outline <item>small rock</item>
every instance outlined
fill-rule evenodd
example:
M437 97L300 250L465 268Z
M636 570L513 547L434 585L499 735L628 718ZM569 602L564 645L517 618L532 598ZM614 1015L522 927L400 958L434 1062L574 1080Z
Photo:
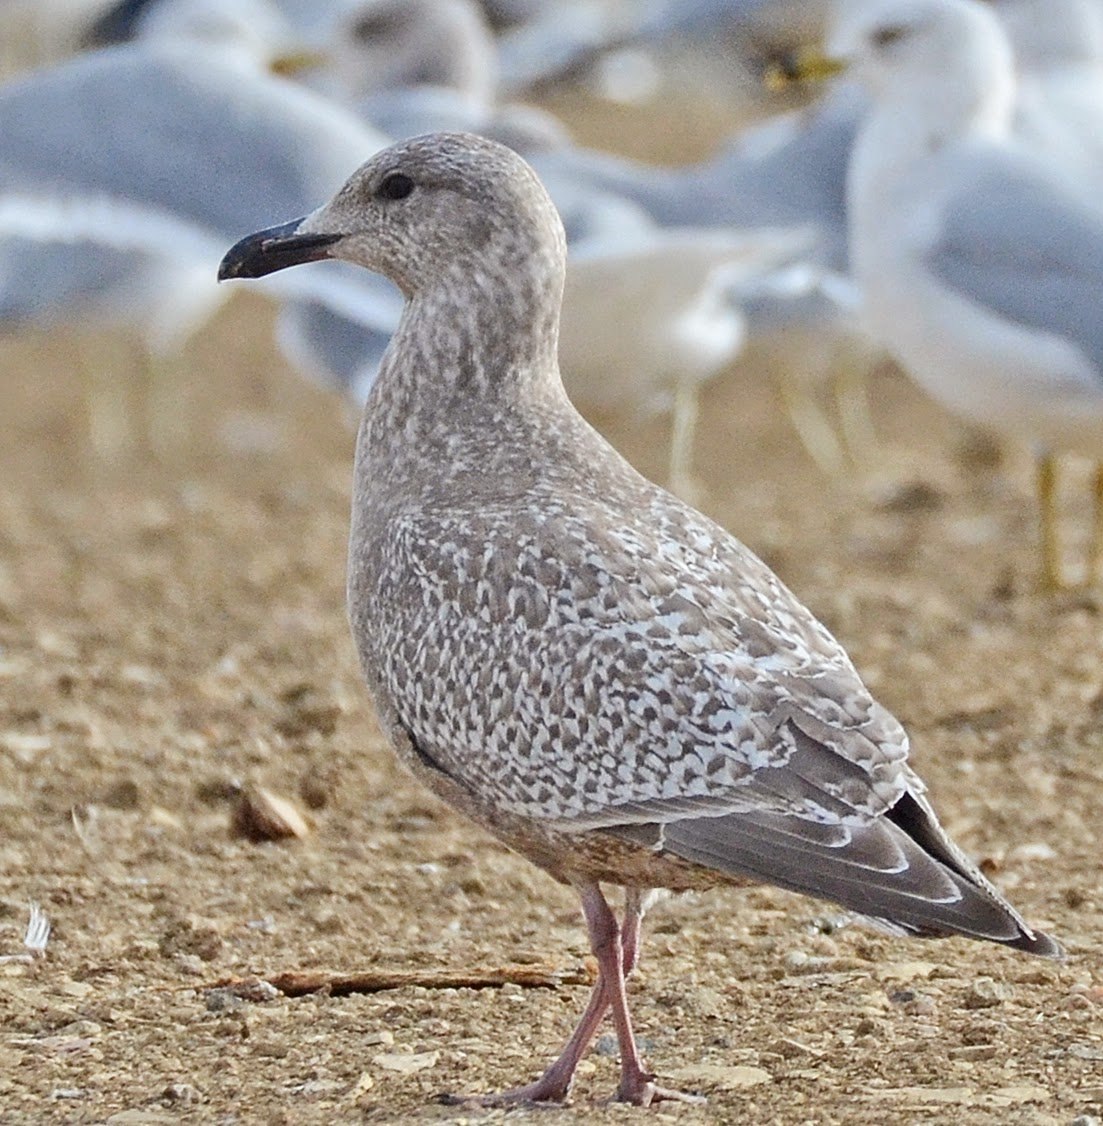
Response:
M255 1054L262 1057L276 1059L283 1059L287 1057L290 1051L290 1045L283 1040L265 1038L254 1040L252 1049Z
M117 1112L104 1120L105 1126L175 1126L179 1120L176 1115L164 1112L157 1112L136 1108Z
M224 987L245 1002L257 1004L273 1001L281 995L279 990L269 982L259 978L248 978Z
M964 1045L950 1049L948 1054L951 1059L969 1061L981 1061L993 1059L997 1056L997 1045L990 1044L972 1044Z
M368 1032L359 1038L359 1042L361 1046L392 1046L394 1043L394 1036L391 1031L384 1029L379 1031Z
M1099 1117L1094 1115L1084 1114L1079 1115L1070 1122L1069 1126L1103 1126Z
M255 842L307 837L310 831L307 822L291 801L281 797L262 787L246 786L239 796L233 819L234 828L242 835Z
M8 732L0 740L0 747L12 755L25 765L30 765L43 753L51 749L53 744L52 738L48 735L24 734Z
M302 738L315 732L324 736L332 736L336 730L343 709L341 705L311 684L299 684L283 692L280 697L286 708L286 713L276 724L277 731L286 738Z
M898 963L891 963L877 968L877 976L887 982L891 981L906 982L919 978L929 978L938 967L935 963L920 961L910 961Z
M349 1094L351 1098L355 1099L371 1090L375 1084L374 1078L367 1072L363 1072Z
M605 1057L614 1057L618 1054L619 1048L618 1042L616 1036L612 1034L606 1033L598 1037L594 1045L594 1051L597 1055Z
M207 991L205 995L205 1005L208 1012L217 1013L236 1011L244 1007L245 1003L234 991L228 988L218 987Z
M218 957L222 947L222 938L213 926L194 923L185 919L179 919L171 924L158 941L158 949L163 957L174 958L181 954L193 954L208 963Z
M772 1075L763 1068L741 1065L697 1064L679 1068L669 1073L670 1077L680 1087L698 1088L724 1091L749 1088L772 1081Z
M199 1093L195 1087L186 1083L174 1083L167 1086L161 1093L161 1099L166 1102L182 1106L191 1106L199 1100Z
M890 1003L901 1008L904 1013L914 1016L929 1016L935 1013L936 1007L934 1000L930 995L909 989L899 989L888 992L888 999Z
M439 1059L440 1051L435 1050L427 1052L409 1054L399 1053L380 1053L372 1058L372 1064L384 1070L405 1074L410 1074L435 1066Z
M963 1004L966 1009L974 1010L995 1007L1012 998L1014 989L1009 985L986 977L982 977L975 980L970 986L963 999Z
M116 782L105 791L99 799L99 803L110 808L124 811L137 809L140 802L140 791L137 783L130 779L124 779Z
M330 780L322 774L315 770L309 770L300 779L298 789L299 795L308 808L316 811L325 808L331 799L334 788Z
M83 1098L88 1092L84 1089L73 1087L57 1087L52 1090L50 1094L51 1100L66 1100Z
M884 490L874 503L877 510L897 514L934 512L942 508L945 502L945 495L931 483L919 480L897 483Z

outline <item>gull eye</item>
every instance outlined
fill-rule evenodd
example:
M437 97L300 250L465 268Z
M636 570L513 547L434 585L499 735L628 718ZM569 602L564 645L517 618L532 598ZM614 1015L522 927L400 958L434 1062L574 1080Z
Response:
M413 190L415 185L413 179L405 174L396 172L386 176L379 185L376 194L378 198L394 201L400 200L409 196Z
M903 39L908 29L902 25L894 25L880 28L872 34L871 39L872 44L879 48L887 48Z

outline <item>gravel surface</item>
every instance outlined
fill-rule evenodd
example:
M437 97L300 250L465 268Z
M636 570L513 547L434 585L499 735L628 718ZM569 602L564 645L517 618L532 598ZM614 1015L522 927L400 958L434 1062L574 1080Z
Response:
M1033 519L1026 464L1002 465L891 371L874 382L883 461L865 486L827 485L795 442L762 375L738 371L705 393L698 469L708 488L703 506L761 553L846 644L873 690L905 721L943 821L1028 917L1067 943L1070 960L1051 964L978 943L893 940L847 924L833 907L765 888L669 899L651 915L632 999L641 1040L661 1081L707 1094L708 1104L638 1111L607 1103L618 1073L614 1039L599 1039L566 1110L468 1111L439 1105L438 1093L490 1091L535 1077L573 1027L588 987L425 987L289 997L256 982L239 989L225 983L298 971L448 973L532 963L578 977L589 956L573 896L435 803L392 764L360 685L342 603L352 434L339 404L289 373L271 351L267 306L244 294L187 353L185 375L160 385L188 430L173 449L151 454L135 420L129 446L108 464L88 451L80 354L136 405L145 401L138 365L120 342L65 333L0 340L0 957L0 1119L5 1123L291 1123L539 1120L782 1123L1093 1123L1103 1112L1103 964L1099 830L1103 793L1103 603L1095 594L1045 597L1035 593ZM664 427L605 418L608 433L645 472L662 473ZM43 957L21 959L29 902L39 903L54 927ZM261 814L295 829L276 841L241 810L242 792L276 797ZM1082 543L1086 514L1070 501L1069 522Z

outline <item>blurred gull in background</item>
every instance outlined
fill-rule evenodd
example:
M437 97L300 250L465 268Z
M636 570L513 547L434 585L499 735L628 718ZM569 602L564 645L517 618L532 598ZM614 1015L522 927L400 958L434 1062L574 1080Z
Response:
M700 386L730 368L745 343L744 315L730 294L734 285L809 250L815 238L809 231L764 229L750 233L669 228L617 238L595 238L570 248L560 336L559 362L569 397L583 410L622 410L628 405L640 414L670 413L672 422L667 483L672 492L690 501L699 491L690 468Z
M993 9L974 0L872 0L849 6L829 42L830 53L849 63L875 100L856 143L850 175L852 261L870 328L922 387L951 410L973 421L1030 443L1038 450L1044 580L1050 588L1064 585L1055 524L1055 455L1075 451L1100 463L1103 444L1103 210L1086 204L1067 167L1015 136L1016 83L1011 45ZM1099 475L1090 567L1096 569L1103 549L1103 477Z
M476 0L359 0L340 6L320 45L328 57L323 72L326 92L351 103L374 91L420 86L444 87L461 93L476 103L488 103L494 98L497 85L497 60L494 38Z
M256 44L224 43L218 49L177 39L170 43L136 43L99 50L0 87L0 325L72 323L132 329L142 339L152 363L164 366L225 297L208 277L223 242L285 211L307 212L385 140L354 116L307 90L266 74L256 58ZM351 270L315 272L291 289L277 286L273 292L323 301L355 315L362 286ZM104 442L109 446L121 430L119 419L106 416ZM153 407L153 427L173 426L175 418ZM156 378L150 390L172 392L179 381Z
M994 0L994 7L1010 37L1016 60L1017 88L1014 131L1016 135L1039 154L1054 158L1066 170L1070 183L1084 187L1087 198L1098 205L1103 187L1103 0Z

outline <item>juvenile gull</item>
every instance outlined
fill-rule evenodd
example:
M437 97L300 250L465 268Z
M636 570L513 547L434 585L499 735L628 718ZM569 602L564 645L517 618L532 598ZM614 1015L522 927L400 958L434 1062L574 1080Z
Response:
M636 964L644 908L652 888L686 889L764 881L834 900L904 935L962 934L1053 957L1060 946L1027 925L942 831L907 760L907 735L871 697L841 647L761 562L723 529L638 475L573 409L563 390L555 356L566 253L561 221L533 171L512 150L469 134L435 134L394 145L367 162L329 203L307 217L242 239L222 259L220 278L255 277L298 263L336 255L389 275L406 295L405 311L366 406L357 445L348 581L350 619L365 678L399 757L436 794L579 893L600 975L589 1004L563 1053L535 1083L491 1098L494 1102L564 1100L579 1060L610 1009L622 1054L618 1098L641 1105L678 1095L658 1087L637 1053L624 982ZM600 884L625 887L625 922L618 924Z

